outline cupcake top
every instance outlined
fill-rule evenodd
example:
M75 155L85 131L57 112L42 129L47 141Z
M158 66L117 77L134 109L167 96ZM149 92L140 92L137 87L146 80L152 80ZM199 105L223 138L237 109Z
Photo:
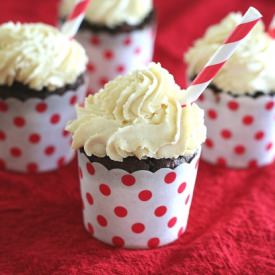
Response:
M253 94L259 91L266 93L268 93L275 90L274 63L275 65L275 43L264 30L264 25L261 20L244 40L233 55L226 63L215 78L212 83L225 92L231 92L234 94ZM222 44L235 27L241 20L241 13L231 13L218 24L210 27L202 38L195 41L194 45L186 54L185 59L188 65L188 73L189 77L194 77L203 67L207 62L211 56Z
M176 158L180 156L194 154L199 148L204 141L206 136L206 129L204 125L204 112L195 103L182 108L181 103L184 93L175 82L173 76L166 70L162 68L159 64L151 63L147 69L137 70L125 76L119 76L107 84L97 94L87 97L85 103L84 107L77 107L77 119L69 123L66 129L73 134L73 141L72 145L74 149L84 148L85 153L89 156L94 155L98 157L108 156L111 160L120 161L129 156L134 156L139 159L143 159L148 157L157 159L164 158Z
M0 26L0 85L6 85L11 86L14 82L18 82L29 87L31 89L39 91L44 88L53 91L68 84L73 84L80 75L85 72L87 57L84 50L81 45L74 40L70 40L55 28L44 24L27 24L13 23L9 22Z
M86 12L85 19L91 23L102 25L112 28L120 25L125 23L129 25L136 25L142 22L148 15L152 11L153 7L152 0L147 0L143 1L139 0L92 0ZM66 16L70 13L75 2L75 0L63 0L61 6L60 12L62 17Z

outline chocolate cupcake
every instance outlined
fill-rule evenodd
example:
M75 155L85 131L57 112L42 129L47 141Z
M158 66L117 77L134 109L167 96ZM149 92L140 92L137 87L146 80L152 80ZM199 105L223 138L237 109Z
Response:
M225 165L230 167L243 168L267 165L274 161L275 155L275 147L273 144L275 137L275 129L274 120L275 110L274 106L275 82L273 66L275 59L275 43L265 31L263 22L259 22L251 33L242 43L230 59L224 66L213 81L209 88L199 100L198 104L206 111L206 123L208 130L208 138L203 149L202 158L211 163ZM189 79L193 78L201 69L217 48L221 46L223 42L241 19L241 14L237 13L231 13L220 23L209 28L203 38L197 40L194 45L187 53L185 57L188 67L188 75Z
M152 0L148 0L144 2L137 0L117 0L113 1L99 0L91 1L86 13L85 18L76 37L85 48L90 59L87 69L89 77L89 85L90 93L96 92L105 85L104 84L118 75L127 73L131 71L147 64L152 61L155 35L155 15ZM64 0L61 5L60 12L60 17L65 18L71 10L74 3L74 0Z
M180 102L185 93L176 85L172 76L158 64L152 63L149 68L135 71L125 76L120 76L111 81L97 94L88 97L85 102L85 106L77 109L77 119L69 123L67 128L73 135L73 148L78 149L81 192L84 208L83 212L85 228L96 238L112 245L123 246L129 248L152 248L167 244L177 239L186 229L190 205L194 187L201 144L205 140L206 130L204 123L204 113L194 104L182 108Z
M84 100L86 88L84 76L87 60L84 50L77 42L70 40L53 27L43 24L22 24L7 23L0 26L0 54L1 58L0 73L0 167L13 171L26 172L40 172L55 169L68 163L74 155L70 147L70 137L64 130L67 121L75 117L75 104Z

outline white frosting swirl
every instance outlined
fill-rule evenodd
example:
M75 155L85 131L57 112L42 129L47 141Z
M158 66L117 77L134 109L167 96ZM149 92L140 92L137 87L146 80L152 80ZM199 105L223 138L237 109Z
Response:
M120 76L110 82L98 93L87 98L84 107L78 107L78 117L75 121L68 123L67 130L73 133L73 148L76 149L83 147L87 155L94 155L100 157L107 156L113 160L120 161L129 156L135 156L140 159L148 157L159 159L160 158L176 158L183 155L192 155L200 146L204 142L206 135L206 129L204 125L204 112L195 104L189 105L184 108L182 108L180 103L184 93L175 82L173 76L166 70L162 68L159 64L151 63L148 69L140 70L135 71L125 76Z
M114 27L123 23L126 23L130 25L136 25L142 22L147 15L151 12L153 8L153 4L152 0L92 0L87 10L85 17L87 21L98 24L103 25L110 27ZM75 2L75 0L63 0L61 5L60 12L61 16L64 17L70 13Z
M259 22L249 35L244 40L230 59L229 59L213 81L216 86L224 91L230 91L236 94L241 94L248 93L252 94L257 91L261 91L267 93L271 91L275 91L275 79L274 75L275 53L275 43L264 30L263 22ZM198 73L208 61L210 57L219 46L221 46L230 33L241 20L241 13L230 13L221 23L210 27L202 38L197 40L192 48L186 54L185 59L188 65L188 73L190 77Z
M0 26L0 85L11 85L16 81L28 86L32 89L39 91L45 87L51 91L64 86L67 84L71 84L76 81L77 77L85 71L87 61L87 57L84 50L80 44L74 40L70 40L64 35L59 32L56 28L43 24L27 24L13 23L9 22Z

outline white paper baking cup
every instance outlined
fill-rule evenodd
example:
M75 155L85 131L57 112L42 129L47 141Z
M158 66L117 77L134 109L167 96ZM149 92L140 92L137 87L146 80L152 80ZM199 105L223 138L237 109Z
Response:
M142 29L135 30L128 33L111 34L106 32L99 32L95 33L90 30L81 29L76 36L76 38L84 47L89 58L89 63L87 67L87 73L89 77L89 93L94 93L104 86L104 84L116 77L116 76L126 74L135 69L143 67L152 61L155 37L155 24L148 24L148 26Z
M190 164L184 163L173 169L164 168L159 170L154 173L142 170L132 173L119 169L108 170L102 164L95 162L91 163L83 153L78 153L79 165L79 170L81 186L81 194L83 202L83 209L84 225L87 230L93 237L106 243L115 246L134 249L149 249L154 248L168 244L176 240L183 234L186 229L194 188L197 171L200 151Z
M202 154L202 159L213 164L218 164L229 167L244 168L268 165L274 161L275 155L275 98L271 96L266 95L255 98L244 96L236 98L226 93L215 94L211 89L207 89L198 101L198 105L206 111L205 121L208 131L206 143L204 144Z
M41 172L56 169L68 163L73 158L74 153L71 149L71 137L64 129L67 122L75 118L75 104L84 100L86 89L86 84L79 87L77 91L73 90L69 90L62 95L51 95L44 99L35 98L31 98L25 101L22 101L15 98L10 98L3 100L0 99L0 169L4 169L21 172Z

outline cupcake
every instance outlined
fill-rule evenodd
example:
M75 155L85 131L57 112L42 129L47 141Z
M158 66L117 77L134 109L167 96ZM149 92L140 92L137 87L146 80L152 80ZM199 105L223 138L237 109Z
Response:
M205 141L206 131L204 124L204 113L195 103L182 108L180 103L184 93L175 82L173 77L158 64L151 63L148 68L134 71L124 76L119 76L109 83L98 93L86 98L84 107L77 107L77 119L68 124L67 130L73 134L72 147L78 151L80 176L84 223L86 230L97 239L109 244L129 248L153 248L167 244L179 238L186 229L196 176L201 145Z
M152 0L141 1L139 0L116 0L112 1L104 0L92 0L86 13L85 18L76 37L77 39L85 48L89 57L89 63L87 67L87 71L89 76L89 93L97 92L104 84L118 75L125 74L131 71L147 64L152 60L155 35L155 15ZM71 11L75 0L63 0L60 9L60 17L64 19Z
M275 126L274 122L275 110L274 105L275 85L274 70L275 54L274 56L275 46L274 42L265 31L263 22L259 22L220 71L207 90L199 100L198 104L206 111L206 123L208 130L208 137L205 143L202 153L202 158L207 161L214 164L219 164L230 167L243 168L267 165L274 161L275 153L275 146L273 146L275 138ZM188 68L188 76L190 80L196 76L217 48L221 46L224 40L241 20L241 13L230 13L222 22L209 28L201 39L197 40L185 56Z
M70 40L53 27L43 24L33 24L7 23L0 26L0 55L1 59L0 70L0 168L22 172L40 172L55 169L68 163L73 157L74 153L70 148L70 137L64 129L67 121L75 117L75 104L84 100L86 89L84 75L87 59L84 49L75 40Z

